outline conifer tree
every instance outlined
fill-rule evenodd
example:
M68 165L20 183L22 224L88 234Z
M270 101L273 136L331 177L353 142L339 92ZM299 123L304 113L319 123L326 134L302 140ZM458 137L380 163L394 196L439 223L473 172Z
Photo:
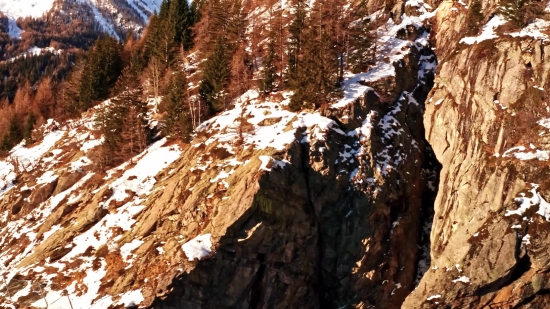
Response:
M16 115L13 116L15 117L11 117L10 124L8 132L4 136L0 144L0 151L6 152L10 150L18 143L23 139L23 134L22 130L20 126L20 121Z
M33 128L34 130L34 125L36 124L37 118L35 114L34 113L30 113L27 117L26 125L25 125L23 133L23 138L27 140L27 142L31 139L32 133Z
M477 35L484 19L482 9L482 3L478 0L474 0L469 6L468 13L466 21L468 29L467 35L473 36Z
M276 83L278 78L277 69L275 64L277 60L277 56L275 46L277 40L273 31L269 38L267 49L267 54L264 58L263 63L262 79L260 83L260 90L266 95L274 91L276 87Z
M155 57L159 59L165 68L169 67L172 64L174 47L177 46L176 39L176 29L173 23L177 17L177 12L172 12L171 7L175 8L177 6L171 4L178 1L176 0L164 0L161 4L160 10L158 15L155 15L151 18L146 38L146 55L148 58Z
M157 14L154 14L150 17L149 21L144 38L145 43L144 54L145 59L149 59L153 57L157 57L158 53L157 49L160 44L159 39L161 28L162 21Z
M170 5L170 21L174 30L175 37L175 41L177 45L184 45L185 50L189 50L193 45L193 38L192 27L195 22L195 14L192 7L189 4L187 0L171 0Z
M116 83L115 90L117 96L112 99L109 104L101 108L98 113L96 119L96 125L100 130L104 137L103 150L103 163L108 166L120 163L144 150L147 144L146 117L147 108L145 103L142 99L143 90L135 71L131 67L126 67Z
M306 0L295 0L293 4L294 14L294 18L290 25L289 30L290 35L289 39L288 58L289 56L288 65L289 66L288 81L289 87L294 89L298 88L299 82L302 78L300 73L301 67L300 63L302 56L302 46L305 40L305 31L307 27L306 23L306 19L308 15L308 8Z
M310 18L305 23L306 27L301 30L301 39L299 56L293 60L295 66L290 76L289 83L289 87L295 91L289 106L293 110L299 110L304 107L309 108L313 108L321 105L327 102L337 89L338 83L338 56L334 47L336 43L329 23L330 19L330 8L331 4L326 0L319 0L315 2L310 14Z
M92 106L93 102L106 99L110 90L115 84L121 72L123 64L121 57L121 45L113 38L106 36L99 39L90 52L83 69L79 89L77 110L85 110Z
M188 91L186 86L187 82L184 73L180 71L178 71L171 75L166 95L163 98L161 105L162 111L166 113L163 121L165 129L165 134L187 141L193 129L192 124L190 105L186 93Z
M539 15L543 12L543 2L534 0L504 0L499 3L499 13L506 17L509 20L517 27L522 27L526 25L533 20Z
M219 112L226 107L227 93L227 86L231 77L230 66L229 49L225 39L220 36L217 41L212 53L205 62L203 69L203 77L199 89L199 94L201 98L209 108L211 113Z
M371 56L372 38L370 31L370 21L368 17L367 2L366 0L360 0L353 9L352 20L350 27L348 52L351 53L348 59L350 63L348 65L352 71L357 73L366 71L372 58Z

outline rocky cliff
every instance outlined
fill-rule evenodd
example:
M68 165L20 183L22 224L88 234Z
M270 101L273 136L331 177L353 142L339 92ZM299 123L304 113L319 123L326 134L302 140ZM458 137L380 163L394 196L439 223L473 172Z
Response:
M464 38L468 8L464 2L411 1L368 1L376 34L376 63L367 73L346 74L342 98L316 111L290 112L287 107L291 93L283 91L263 98L253 88L236 100L230 109L201 124L189 145L160 139L130 161L109 171L98 170L94 163L101 138L93 129L94 109L78 120L61 125L52 121L40 129L43 140L34 145L18 145L0 165L1 192L0 215L0 306L7 308L96 308L120 308L134 304L144 308L497 308L544 308L550 286L547 238L550 215L547 174L550 155L550 107L547 103L549 39L546 34L550 22L535 18L527 27L513 30L496 10L499 3L487 2L483 5L484 24L478 36ZM269 8L260 6L251 15Z
M429 19L436 13L430 5L418 1L387 4L382 10L372 3L372 22L377 28L377 64L366 73L346 75L342 99L319 110L295 113L287 111L290 93L282 92L262 99L254 89L247 92L227 111L201 124L190 144L178 144L161 139L126 164L108 171L99 171L94 166L96 148L102 137L93 131L94 109L77 121L61 124L51 122L40 130L45 139L35 145L18 145L2 163L2 190L0 243L3 249L0 256L4 306L57 308L117 308L133 304L157 308L399 308L429 264L428 234L440 167L426 141L422 118L425 100L433 84L436 59L430 45Z
M467 11L457 3L445 2L440 5L435 22L440 31L436 45L440 61L434 87L427 100L424 118L426 137L442 166L431 237L431 266L416 289L405 301L403 308L546 308L548 303L549 276L548 271L548 180L548 118L550 109L547 103L549 53L548 38L545 33L549 23L541 19L534 20L526 28L509 30L506 19L495 13L495 6L490 3L485 4L486 24L478 37L458 38Z

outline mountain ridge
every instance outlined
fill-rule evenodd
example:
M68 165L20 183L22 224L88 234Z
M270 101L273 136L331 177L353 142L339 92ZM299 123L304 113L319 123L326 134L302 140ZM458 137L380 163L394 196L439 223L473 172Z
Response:
M12 38L20 39L22 30L17 27L16 23L17 19L29 17L39 19L45 16L50 19L50 14L63 14L59 9L61 3L69 4L73 2L77 2L89 6L93 11L96 22L100 24L104 32L121 40L120 30L133 30L137 32L141 30L147 23L150 16L155 12L159 12L161 1L157 0L137 0L115 1L80 0L76 1L66 0L50 0L46 1L24 0L13 1L9 0L4 0L0 2L0 11L10 19L8 32ZM120 26L123 19L127 19L132 22L125 26Z

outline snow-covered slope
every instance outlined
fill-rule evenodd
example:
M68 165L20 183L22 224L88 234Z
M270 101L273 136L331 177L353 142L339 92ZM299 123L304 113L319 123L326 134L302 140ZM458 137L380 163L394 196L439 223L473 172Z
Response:
M77 3L88 5L91 9L95 18L95 21L99 24L103 31L115 37L119 37L120 31L129 29L138 30L145 25L152 14L159 11L162 0L135 0L117 1L109 0L105 1L99 0L78 0ZM0 0L0 12L10 18L9 31L9 35L14 38L19 38L22 30L18 28L15 22L18 18L23 18L28 17L39 18L48 12L55 12L60 3L53 0ZM65 4L69 4L73 1L63 0Z
M38 18L51 9L53 5L55 0L0 0L0 11L6 15L14 19L21 17L26 17L28 16Z
M42 16L45 13L52 9L54 4L55 0L0 0L0 12L1 12L15 19L28 16L37 18ZM151 14L160 9L161 0L126 0L126 3L140 13L146 22L148 14ZM79 0L79 2L86 2L98 7L111 4L114 1L83 0Z

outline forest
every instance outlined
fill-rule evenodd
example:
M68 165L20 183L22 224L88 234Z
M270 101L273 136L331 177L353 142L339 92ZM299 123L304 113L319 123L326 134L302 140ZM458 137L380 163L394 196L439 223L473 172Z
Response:
M345 7L343 0L318 0L310 7L307 0L291 0L287 8L284 1L272 0L265 11L259 13L265 22L258 24L248 22L249 12L254 12L255 1L233 0L211 0L193 1L191 5L185 0L164 0L158 13L151 16L148 27L141 34L129 33L124 43L106 35L95 39L91 32L73 26L71 30L52 31L60 36L35 36L32 44L42 41L59 46L84 48L90 44L88 51L19 59L11 63L0 64L4 78L0 85L1 104L0 109L0 151L5 153L22 140L33 143L32 130L51 118L61 121L70 119L110 98L110 102L99 106L96 122L98 130L105 136L100 166L115 166L140 152L153 140L154 131L148 126L147 105L152 101L162 116L160 128L154 128L162 134L186 142L199 123L229 107L231 102L252 87L258 88L264 96L280 91L293 92L288 109L293 111L322 108L340 94L345 72L365 72L373 64L376 52L375 37L375 21L371 21L366 8L366 0L357 0ZM534 1L506 0L500 11L521 24L539 14ZM486 18L480 14L480 2L475 0L468 14L469 35L477 35ZM45 23L35 20L25 20L27 28L48 27ZM199 63L198 68L190 64L190 60ZM8 43L3 45L3 50L11 49Z

